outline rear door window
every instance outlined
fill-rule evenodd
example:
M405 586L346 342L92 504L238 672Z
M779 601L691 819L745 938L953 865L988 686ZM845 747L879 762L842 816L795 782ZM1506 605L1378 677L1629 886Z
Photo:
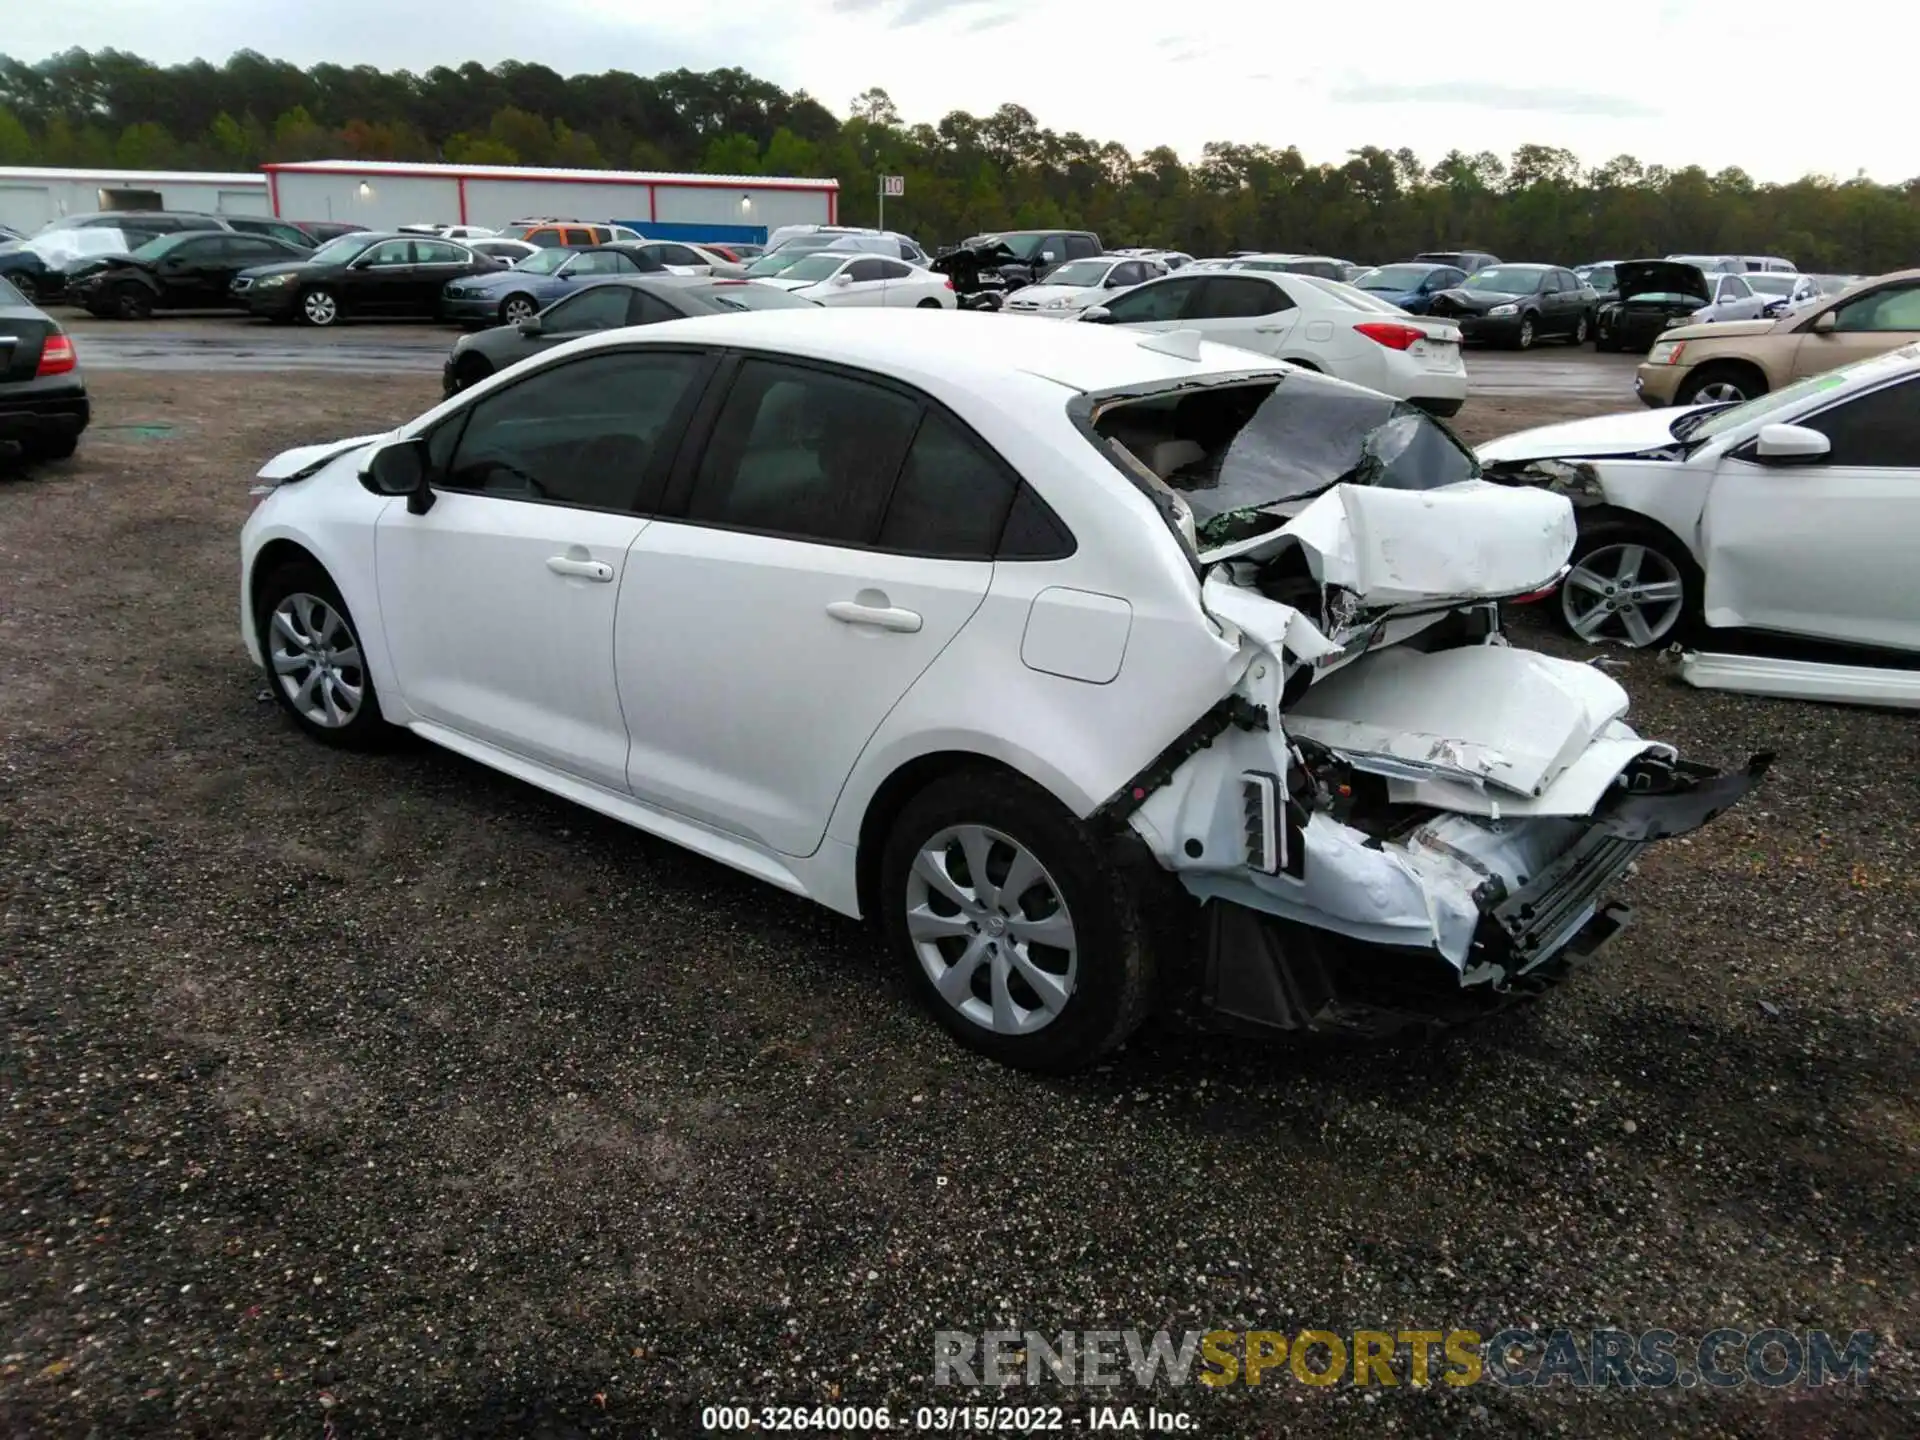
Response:
M1186 318L1205 319L1241 318L1273 314L1291 307L1292 302L1276 284L1246 276L1217 276L1204 279L1204 288L1196 305L1189 310Z
M1920 451L1920 381L1910 379L1852 398L1802 422L1808 427L1829 437L1831 448L1827 461L1828 466L1911 470Z

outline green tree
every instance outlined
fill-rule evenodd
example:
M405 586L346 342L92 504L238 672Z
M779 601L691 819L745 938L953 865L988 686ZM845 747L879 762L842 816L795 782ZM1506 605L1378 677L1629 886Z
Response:
M37 151L36 142L25 125L11 109L0 104L0 165L27 165L34 162Z

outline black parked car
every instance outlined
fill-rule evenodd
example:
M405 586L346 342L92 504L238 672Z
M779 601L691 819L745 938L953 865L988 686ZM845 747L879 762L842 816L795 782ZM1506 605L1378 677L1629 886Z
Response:
M230 286L235 300L253 314L277 321L329 327L346 318L432 318L437 314L443 289L450 280L501 270L506 267L455 242L419 235L361 232L333 239L303 260L260 266L241 271Z
M1464 250L1451 252L1422 252L1412 258L1416 262L1452 266L1471 274L1479 270L1502 263L1498 257L1488 252Z
M1695 312L1713 301L1714 287L1698 264L1666 260L1618 261L1614 267L1617 298L1597 311L1595 350L1646 353L1661 333L1678 323L1687 323Z
M1037 283L1054 268L1070 260L1097 257L1105 252L1099 237L1091 232L1043 230L997 232L970 237L959 248L970 250L997 243L1006 247L1015 257L998 268L1006 288L1010 290Z
M303 260L312 249L256 234L189 231L158 237L127 255L94 257L67 267L66 300L98 316L134 320L146 318L156 309L229 308L242 304L229 288L239 271L260 265Z
M357 223L333 221L299 221L294 223L313 238L316 245L348 235L370 233L369 227Z
M443 371L443 388L448 396L550 347L592 332L696 316L776 309L822 309L819 303L774 287L736 279L683 278L663 275L644 277L620 277L596 281L516 325L503 325L461 337L453 346Z
M1428 313L1434 317L1456 319L1466 339L1528 349L1539 339L1558 336L1583 345L1591 330L1597 295L1567 269L1539 264L1501 264L1473 272L1459 285L1433 295Z
M932 261L929 268L953 280L959 309L997 311L1003 307L1009 286L1003 272L1011 267L1018 272L1025 273L1020 257L996 237L947 250Z
M0 445L10 441L18 445L27 461L62 459L72 455L90 419L90 404L71 339L56 322L5 281L0 279Z
M48 224L22 243L0 246L0 274L38 304L64 301L69 282L94 268L93 262L108 257L123 257L158 237L189 231L258 234L310 249L313 241L295 226L267 217L227 216L185 211L115 210L65 216Z

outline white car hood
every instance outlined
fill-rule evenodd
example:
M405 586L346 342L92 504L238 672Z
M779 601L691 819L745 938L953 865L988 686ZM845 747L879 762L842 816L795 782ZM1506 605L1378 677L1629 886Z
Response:
M1576 535L1573 507L1567 497L1546 490L1474 480L1424 492L1342 484L1313 500L1282 528L1202 554L1203 564L1233 559L1263 559L1294 543L1303 547L1318 582L1350 592L1366 610L1390 609L1453 601L1498 598L1536 592L1555 584L1572 551Z
M268 460L256 474L259 479L276 481L297 478L311 473L338 458L387 438L392 432L383 432L288 449Z
M1594 458L1637 454L1675 444L1671 424L1685 409L1642 409L1526 430L1491 441L1475 450L1482 466L1541 459Z
M1029 302L1044 306L1055 300L1065 299L1078 306L1090 305L1093 296L1101 292L1096 289L1085 287L1041 284L1024 287L1014 294L1021 303Z
M787 291L794 291L807 288L818 282L814 282L785 279L779 276L765 276L761 277L753 277L755 283Z

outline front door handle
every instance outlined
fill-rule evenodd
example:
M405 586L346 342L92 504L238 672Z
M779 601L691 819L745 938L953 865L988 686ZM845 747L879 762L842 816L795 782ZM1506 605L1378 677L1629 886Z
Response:
M918 613L899 608L867 605L852 601L838 601L827 604L827 613L836 620L848 624L873 626L877 628L904 633L916 633L922 628L922 618Z
M614 576L614 568L609 564L601 561L576 559L561 555L549 557L546 563L548 569L556 574L569 577L582 578L601 583L610 582Z

